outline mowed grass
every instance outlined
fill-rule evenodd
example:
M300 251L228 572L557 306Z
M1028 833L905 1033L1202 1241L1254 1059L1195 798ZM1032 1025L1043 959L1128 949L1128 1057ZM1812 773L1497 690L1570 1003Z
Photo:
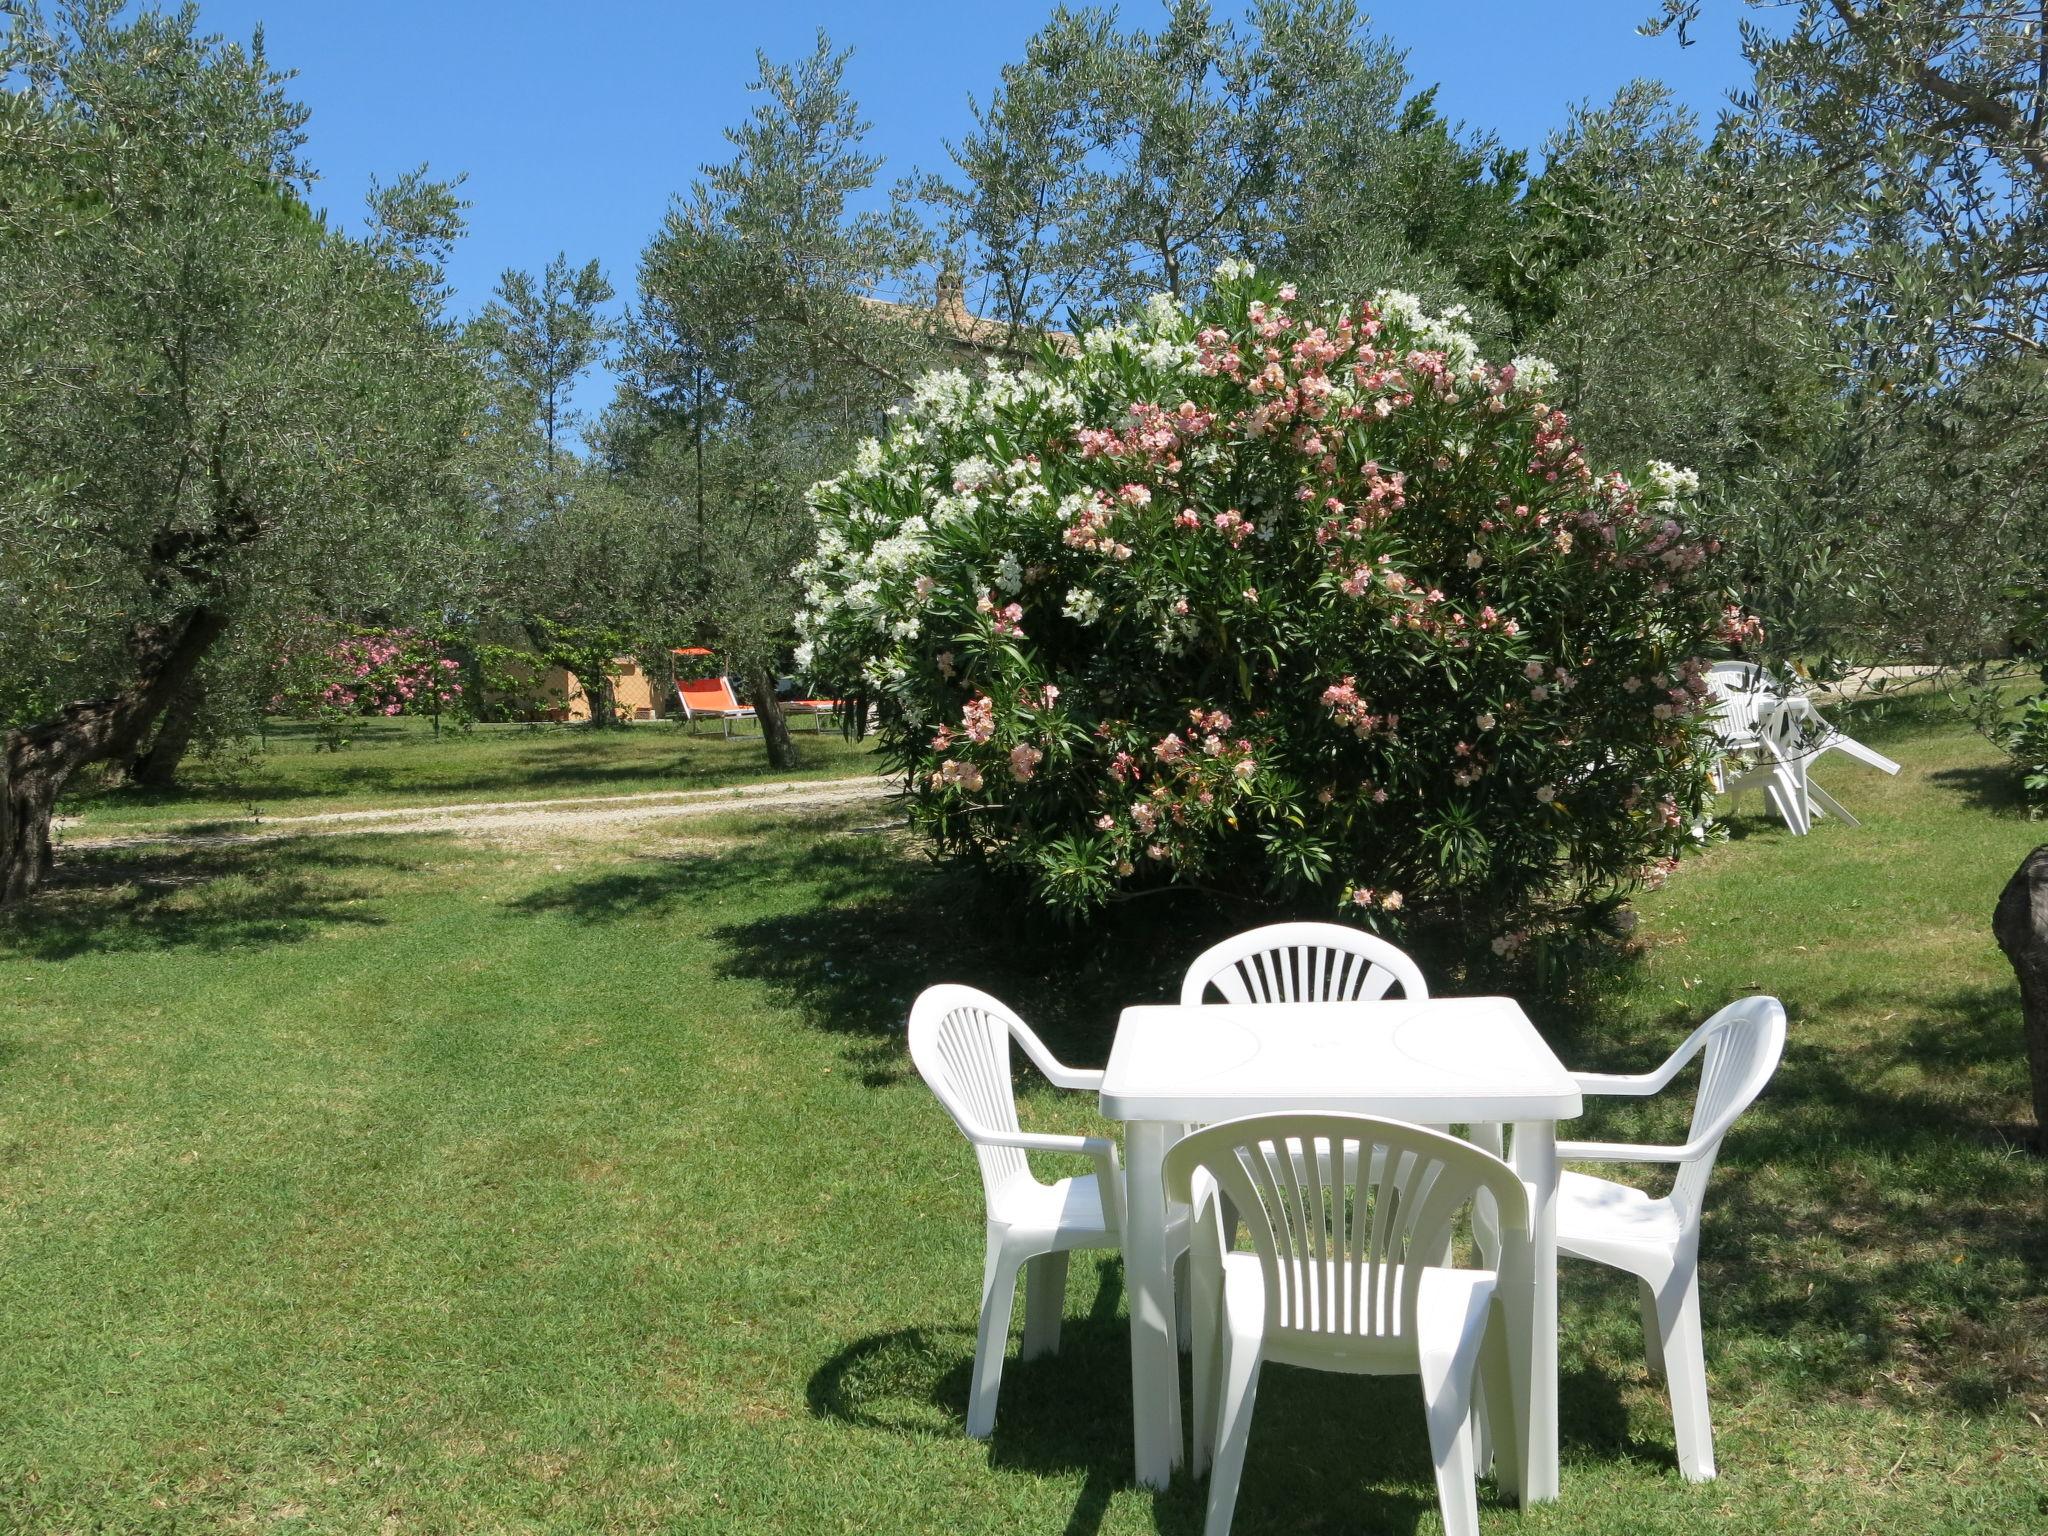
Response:
M672 722L647 722L599 732L580 725L488 724L434 735L430 721L400 717L357 722L353 743L336 751L326 750L313 726L297 722L271 721L260 743L188 761L179 788L158 793L80 783L59 808L87 835L198 823L241 822L351 810L505 800L544 800L728 787L755 781L837 777L875 772L873 744L847 741L833 726L820 733L810 719L790 719L799 762L794 772L772 769L752 724L742 724L728 741L710 724L693 733Z
M914 855L867 805L804 819L756 814L642 826L611 841L367 837L89 857L0 936L0 1525L36 1532L1199 1532L1202 1487L1184 1476L1161 1495L1131 1485L1127 1333L1116 1261L1076 1260L1061 1355L1009 1369L993 1441L961 1434L981 1252L981 1196L972 1156L906 1063L900 1020L918 986L971 979L1013 998L1070 1061L1100 1062L1121 1004L1162 996L1216 919L1186 907L1149 942L1055 941ZM1696 1488L1677 1478L1665 1401L1643 1371L1630 1281L1568 1264L1563 1292L1563 1499L1524 1514L1481 1490L1485 1528L1535 1533L2016 1532L2048 1529L2048 1163L2018 1145L2027 1117L2015 987L1987 932L1996 891L2039 832L2015 813L1983 745L1928 717L1858 727L1909 766L1897 781L1832 763L1820 775L1867 823L1794 840L1750 805L1733 835L1641 900L1641 958L1540 1013L1567 1060L1587 1068L1648 1068L1720 1002L1766 988L1787 1000L1792 1039L1779 1079L1726 1145L1708 1207L1704 1287L1721 1479ZM1245 1534L1438 1528L1415 1386L1272 1369L1262 1388L1236 1528ZM1677 1137L1682 1105L1602 1106L1578 1131ZM1091 1103L1025 1080L1028 1125L1095 1128Z

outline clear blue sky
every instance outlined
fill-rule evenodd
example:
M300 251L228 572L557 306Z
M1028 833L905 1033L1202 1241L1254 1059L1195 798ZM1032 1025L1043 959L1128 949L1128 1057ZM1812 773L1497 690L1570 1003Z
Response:
M506 266L538 268L560 249L579 261L595 255L624 294L630 292L638 256L674 193L686 188L702 163L727 158L721 130L750 111L755 49L786 60L807 51L818 26L855 51L848 77L886 162L883 177L946 165L944 142L968 127L967 96L983 97L1051 9L1050 0L847 0L799 5L769 0L290 0L200 0L206 29L244 38L262 22L274 64L298 71L297 95L311 108L309 157L324 177L316 200L353 219L371 174L390 175L425 161L439 174L467 173L471 231L450 267L460 310L479 307ZM1368 9L1376 31L1405 50L1417 85L1440 84L1440 110L1535 151L1577 100L1603 100L1634 76L1662 77L1710 123L1726 91L1747 77L1736 44L1733 6L1713 8L1693 47L1634 34L1655 0L1390 0ZM1150 26L1163 12L1156 0L1125 0L1125 23Z

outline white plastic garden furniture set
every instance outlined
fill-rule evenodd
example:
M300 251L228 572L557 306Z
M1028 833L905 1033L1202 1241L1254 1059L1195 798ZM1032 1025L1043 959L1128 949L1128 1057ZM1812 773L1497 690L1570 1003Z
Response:
M1733 798L1750 789L1758 790L1795 835L1806 835L1816 817L1830 814L1852 828L1861 823L1811 777L1812 764L1828 751L1839 751L1895 777L1901 765L1841 732L1824 720L1806 695L1778 686L1764 669L1751 662L1728 661L1710 667L1707 680L1717 706L1713 723L1721 756L1715 771L1716 787Z
M1140 1483L1162 1488L1184 1458L1177 1345L1193 1350L1193 1472L1209 1474L1207 1536L1229 1532L1261 1367L1267 1360L1338 1371L1419 1376L1446 1533L1468 1536L1478 1528L1474 1478L1491 1468L1501 1489L1528 1504L1558 1497L1556 1257L1559 1251L1619 1268L1638 1277L1649 1367L1669 1384L1679 1469L1691 1481L1714 1476L1697 1277L1702 1201L1719 1142L1772 1076L1784 1043L1785 1013L1775 998L1749 997L1707 1019L1657 1070L1637 1077L1569 1073L1510 998L1431 998L1414 961L1384 941L1335 924L1290 924L1252 931L1207 951L1189 968L1180 1003L1125 1008L1105 1070L1067 1068L1005 1004L968 986L933 986L915 1002L908 1027L913 1063L977 1151L987 1207L987 1244L967 1428L974 1437L992 1433L1016 1280L1027 1278L1021 1360L1057 1350L1069 1252L1121 1248L1129 1297L1136 1466ZM1687 1141L1668 1146L1558 1141L1555 1126L1578 1116L1585 1095L1654 1095L1697 1057L1702 1067ZM1104 1117L1125 1123L1125 1158L1109 1137L1037 1135L1020 1130L1011 1078L1012 1041L1055 1086L1096 1092ZM1678 1179L1667 1197L1559 1167L1562 1162L1675 1163ZM1026 1161L1030 1151L1084 1154L1094 1173L1041 1183Z

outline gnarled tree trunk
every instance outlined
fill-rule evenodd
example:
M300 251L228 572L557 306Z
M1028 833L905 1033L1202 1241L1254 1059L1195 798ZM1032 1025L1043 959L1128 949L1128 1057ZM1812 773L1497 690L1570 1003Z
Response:
M196 677L172 697L153 736L129 760L127 775L131 783L147 788L168 789L174 785L179 768L193 741L205 702L205 687L202 680Z
M783 713L776 695L774 679L766 666L756 666L747 671L749 703L756 713L769 763L778 770L793 770L797 765L795 748Z
M0 905L29 896L48 874L52 865L51 820L59 794L72 774L89 763L124 758L133 753L155 719L191 678L198 662L222 632L225 622L213 611L200 608L168 624L138 628L129 640L136 681L126 690L110 697L67 704L55 719L7 731L0 741L0 790L6 798L0 809Z
M2018 976L2021 993L2025 1049L2031 1078L2036 1124L2036 1148L2048 1153L2048 844L2033 849L2004 888L1993 915L1993 934Z

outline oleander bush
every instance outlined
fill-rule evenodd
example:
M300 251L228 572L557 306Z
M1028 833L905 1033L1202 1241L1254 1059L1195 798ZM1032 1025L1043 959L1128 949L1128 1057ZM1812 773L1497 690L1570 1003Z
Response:
M1434 318L1400 292L1325 310L1298 305L1294 291L1228 265L1193 313L1159 296L1134 323L1098 329L1026 372L934 373L847 472L814 488L817 551L800 572L808 588L800 662L821 685L860 692L876 706L885 759L906 778L915 825L939 847L1023 876L1038 901L1071 912L1174 884L1351 913L1383 929L1432 913L1467 925L1509 951L1537 921L1656 877L1693 833L1705 796L1703 658L1756 628L1725 600L1713 544L1685 524L1693 476L1657 463L1635 481L1588 465L1549 392L1557 374L1538 358L1486 363L1452 311Z

